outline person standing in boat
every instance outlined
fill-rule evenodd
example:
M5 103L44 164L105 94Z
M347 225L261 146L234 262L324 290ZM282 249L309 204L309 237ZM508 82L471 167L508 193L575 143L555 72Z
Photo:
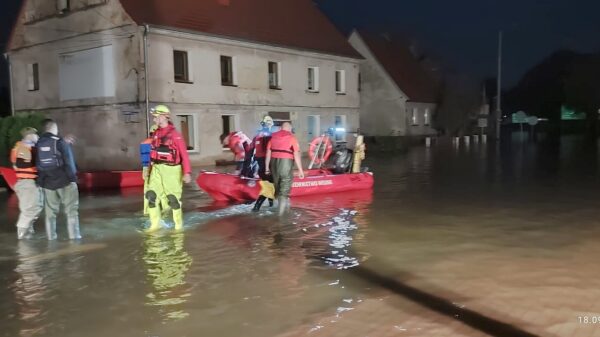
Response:
M35 147L39 137L35 128L31 127L27 127L21 130L22 140L16 143L10 154L10 158L18 180L14 188L19 201L19 209L20 213L17 223L17 236L19 240L31 238L34 232L33 224L43 209L43 198L42 191L36 183L37 173L37 169L35 163Z
M252 141L243 132L239 131L233 131L224 137L222 141L223 145L228 147L232 151L234 155L234 159L236 163L236 169L234 173L236 176L242 173L245 161L247 154L250 150L250 148Z
M267 149L265 161L265 174L272 174L275 187L275 195L278 200L278 206L279 214L282 215L289 206L289 197L294 176L293 173L294 163L298 170L300 179L304 179L304 174L302 166L300 148L297 140L292 132L292 124L289 122L284 122L281 127L281 130L272 134L270 142L267 145Z
M77 183L76 167L74 158L70 144L74 142L73 136L64 139L58 135L58 124L51 119L47 119L42 122L44 132L37 143L36 164L38 172L38 185L42 188L45 202L45 225L48 241L57 239L56 230L56 218L62 206L66 215L69 240L81 239L79 223L79 195Z
M254 159L258 166L258 175L262 181L267 181L272 183L272 176L265 173L266 169L265 162L267 149L267 145L271 138L272 130L274 124L273 120L270 116L266 115L261 122L261 128L252 141L252 148L254 155ZM263 195L260 195L253 208L253 212L258 212L267 197ZM269 199L269 205L273 206L273 199Z
M162 209L172 208L175 230L183 230L183 215L181 202L183 182L187 183L191 182L191 167L185 141L182 136L175 128L171 121L171 113L168 107L164 105L158 105L150 111L154 118L154 123L159 127L152 136L150 156L151 161L146 180L147 185L145 196L148 202L148 214L150 218L150 225L148 232L157 231L160 227Z

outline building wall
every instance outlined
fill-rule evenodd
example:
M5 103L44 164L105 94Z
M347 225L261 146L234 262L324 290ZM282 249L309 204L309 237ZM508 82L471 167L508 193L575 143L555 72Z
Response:
M434 135L438 132L433 127L433 115L436 111L437 105L432 103L406 102L407 132L407 136L423 136Z
M223 131L221 115L233 115L236 130L242 131L251 137L255 134L262 117L270 112L288 112L302 147L306 148L312 136L308 136L308 115L320 116L320 132L333 127L335 115L345 115L347 130L356 130L359 126L359 113L358 76L359 60L285 48L161 29L151 29L149 40L150 99L154 103L166 103L176 115L192 115L196 137L191 155L195 162L205 162L215 158L230 157L230 152L220 146L219 137ZM187 51L189 83L176 82L174 78L173 50ZM220 55L233 57L236 86L225 86L221 84ZM269 88L268 75L268 61L281 63L281 90ZM319 67L319 93L307 91L307 67ZM345 70L345 94L335 94L335 70Z
M379 63L357 32L353 32L349 39L350 44L366 58L360 65L361 85L360 97L361 101L360 114L360 121L361 129L367 136L418 136L436 134L430 125L425 125L425 110L429 112L429 121L433 120L436 105L428 103L409 102L409 98L402 91ZM412 121L412 112L414 108L418 109L416 123Z
M308 115L319 115L321 131L334 126L335 115L345 115L346 129L355 130L359 127L358 60L311 52L160 29L152 28L149 37L149 99L152 104L168 104L175 115L174 124L181 129L181 119L189 115L192 134L190 155L194 164L208 163L217 158L228 158L232 156L220 146L219 137L223 131L221 115L231 115L235 121L235 128L253 136L262 117L270 112L288 112L302 147L306 149L311 137L308 133ZM85 7L84 0L77 0L77 5L67 14L53 14L52 6L42 5L40 16L24 24L24 16L16 29L10 53L12 68L13 90L16 113L39 111L58 121L61 134L72 134L78 139L74 149L78 165L82 170L139 169L139 143L146 135L143 41L143 28L132 22L116 0L89 0L91 7ZM112 45L112 60L104 56L89 62L105 65L90 72L85 69L78 78L74 76L75 89L88 88L85 92L94 92L98 81L113 82L114 93L105 97L90 97L68 100L61 85L61 63L75 55L85 55L74 59L86 59L87 51ZM192 83L175 83L174 78L173 49L188 51L188 65ZM234 56L237 87L222 86L220 78L220 55ZM281 90L269 89L267 61L281 62ZM309 66L319 67L319 93L307 92L307 70ZM39 71L39 90L28 91L28 66L37 62ZM346 94L335 94L335 70L345 70ZM113 63L113 71L107 74L109 65Z
M27 3L15 29L9 53L12 67L12 89L16 113L36 111L56 120L61 134L73 134L77 139L74 149L78 166L85 170L124 169L139 169L139 142L146 136L146 125L143 102L144 98L142 51L142 30L130 20L117 0L70 0L71 10L62 14L57 13L56 1L34 0ZM89 97L81 99L64 99L64 97L72 97L74 93L65 93L65 87L61 88L61 62L69 62L68 57L89 52L110 45L112 49L112 59L101 58L95 63L103 66L85 70L71 81L71 89L88 88L92 91L103 81L114 88L114 93L107 97ZM30 91L28 85L28 66L38 63L39 81L39 90ZM113 67L110 75L103 65L111 63Z
M406 124L406 95L399 90L395 83L389 76L383 67L379 64L374 56L356 32L354 32L349 39L350 44L366 59L361 64L360 70L361 76L361 86L360 97L361 101L360 114L360 118L361 130L368 136L401 136L406 135L407 131Z

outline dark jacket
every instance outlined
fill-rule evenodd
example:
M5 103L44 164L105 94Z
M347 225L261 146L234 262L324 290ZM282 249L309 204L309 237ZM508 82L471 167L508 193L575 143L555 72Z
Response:
M38 164L38 176L37 181L39 186L46 189L55 190L68 186L72 182L77 182L76 170L74 158L70 145L64 141L63 137L58 137L56 145L57 151L62 158L63 164L59 167L51 169L41 169ZM44 138L57 137L50 133L46 132L40 136L40 141ZM35 163L39 163L39 152L37 152L38 159Z

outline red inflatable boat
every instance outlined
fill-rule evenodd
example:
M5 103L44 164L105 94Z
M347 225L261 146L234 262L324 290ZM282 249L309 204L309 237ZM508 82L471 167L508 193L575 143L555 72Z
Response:
M78 182L79 188L83 190L106 189L114 189L130 187L136 187L143 186L144 183L141 171L98 171L96 172L82 172L78 173ZM13 189L17 179L16 175L13 169L9 167L0 167L0 173L11 189Z
M334 174L326 170L306 170L304 179L294 178L290 196L293 197L340 192L363 190L371 189L374 181L372 172L354 173ZM240 202L258 199L260 189L259 179L242 178L236 175L206 171L202 171L197 179L197 185L214 199L218 201Z

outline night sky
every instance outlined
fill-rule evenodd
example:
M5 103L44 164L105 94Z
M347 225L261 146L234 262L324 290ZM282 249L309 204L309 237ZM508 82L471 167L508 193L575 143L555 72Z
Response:
M345 33L355 27L360 27L403 33L418 41L419 45L447 67L481 78L496 75L497 40L498 30L504 30L504 88L513 86L527 70L558 49L565 48L583 52L600 52L600 0L460 0L456 1L426 0L412 1L388 0L316 0L320 7Z
M320 7L337 25L345 33L356 27L402 33L415 39L420 46L446 67L470 74L478 78L495 75L496 63L497 33L499 29L504 29L504 88L515 84L524 72L557 49L566 48L583 52L600 52L600 1L596 0L501 0L463 0L453 1L431 0L408 1L396 0L316 0ZM3 50L21 0L3 0L0 4L0 42ZM1 76L6 73L3 65Z

